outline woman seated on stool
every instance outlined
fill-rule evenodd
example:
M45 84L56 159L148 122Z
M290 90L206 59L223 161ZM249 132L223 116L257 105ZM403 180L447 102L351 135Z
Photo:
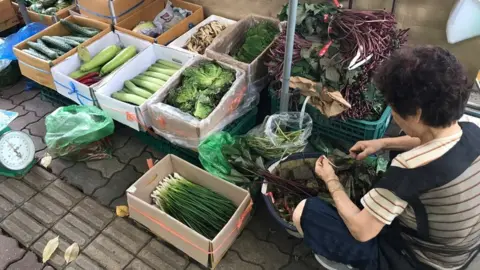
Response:
M383 149L401 151L393 160L391 166L380 181L361 199L363 209L358 208L349 198L328 160L321 158L317 161L315 171L325 183L336 205L336 209L316 197L302 201L295 210L293 218L296 227L304 237L306 244L312 248L321 264L331 270L334 261L360 269L398 270L419 269L465 269L478 252L480 244L480 137L480 128L473 123L457 121L462 117L469 95L467 78L461 65L452 54L443 48L426 46L399 50L383 63L376 75L375 81L392 110L393 118L407 136L358 142L350 150L352 156L360 160Z

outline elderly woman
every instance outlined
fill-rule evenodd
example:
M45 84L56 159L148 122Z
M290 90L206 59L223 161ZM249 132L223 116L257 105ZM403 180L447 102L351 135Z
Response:
M315 252L320 263L329 269L338 269L332 266L335 261L359 269L399 270L418 269L464 269L478 253L480 244L480 166L480 128L472 123L457 121L462 117L469 94L466 75L456 58L446 50L438 47L403 48L386 60L378 70L375 81L391 108L394 120L407 136L358 142L350 150L353 157L360 160L383 149L400 151L383 177L361 200L362 210L350 200L328 160L321 158L317 161L315 172L325 183L335 203L336 209L317 198L303 200L297 207L294 214L294 222L305 241Z

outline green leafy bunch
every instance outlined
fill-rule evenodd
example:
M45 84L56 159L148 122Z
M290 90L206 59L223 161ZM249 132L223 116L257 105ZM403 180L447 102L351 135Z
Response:
M273 40L279 32L278 27L274 24L270 22L260 22L247 30L244 43L235 55L234 58L239 61L249 63L256 59L265 49Z

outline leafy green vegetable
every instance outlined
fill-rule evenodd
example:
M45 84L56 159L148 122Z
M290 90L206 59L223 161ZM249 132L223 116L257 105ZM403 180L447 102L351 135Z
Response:
M207 96L203 94L199 95L199 96L195 106L194 116L200 119L204 119L205 118L213 111L214 107L212 106L213 102L210 97Z
M236 60L247 63L251 62L264 51L267 46L272 42L275 37L279 32L278 27L274 24L270 22L260 22L246 31L244 43L234 57Z

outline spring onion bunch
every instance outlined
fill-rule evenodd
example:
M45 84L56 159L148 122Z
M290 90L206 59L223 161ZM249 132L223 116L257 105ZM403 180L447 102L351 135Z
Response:
M235 212L237 207L228 199L221 195L214 192L209 189L191 182L176 173L168 176L156 187L151 196L155 204L163 211L192 229L211 240L219 233Z

